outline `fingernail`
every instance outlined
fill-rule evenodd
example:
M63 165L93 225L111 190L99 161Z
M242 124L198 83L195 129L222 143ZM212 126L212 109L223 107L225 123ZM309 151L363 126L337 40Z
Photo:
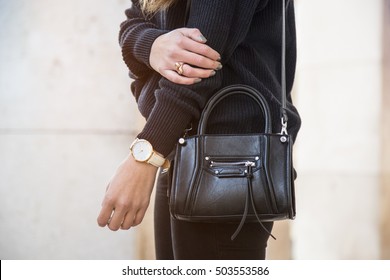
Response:
M220 55L217 59L217 61L221 61L221 57Z
M195 80L194 83L198 83L202 81L203 80L199 78Z
M219 70L222 69L222 64L220 62L219 64L215 70Z
M200 41L205 42L208 40L202 35L199 36Z
M212 70L209 77L211 77L215 75L216 73L217 72L213 70L213 72Z

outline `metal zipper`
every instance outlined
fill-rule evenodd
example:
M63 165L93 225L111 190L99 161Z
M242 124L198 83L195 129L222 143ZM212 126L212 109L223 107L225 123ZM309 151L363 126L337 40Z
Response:
M232 166L244 166L248 167L249 166L255 166L255 162L251 161L232 162L226 162L210 161L210 167L215 167Z
M258 156L252 156L232 157L218 157L206 156L205 159L209 164L210 167L220 167L227 166L225 167L233 166L231 167L238 166L252 166L252 167L256 165L256 162L261 158Z

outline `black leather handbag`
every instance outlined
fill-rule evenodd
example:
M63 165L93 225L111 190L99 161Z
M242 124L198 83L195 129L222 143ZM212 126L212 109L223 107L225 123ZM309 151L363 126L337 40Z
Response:
M245 222L254 222L273 221L294 218L296 213L295 208L294 183L292 153L292 139L287 132L287 125L284 57L285 53L285 27L283 27L282 68L282 131L278 133L272 133L270 111L267 102L260 92L248 86L242 85L234 85L222 89L211 98L204 109L200 119L197 134L180 139L176 149L169 200L171 216L180 220L192 222L237 222L238 227L232 238L236 237ZM265 129L264 133L230 135L206 134L207 120L215 106L224 99L237 94L251 97L262 110Z

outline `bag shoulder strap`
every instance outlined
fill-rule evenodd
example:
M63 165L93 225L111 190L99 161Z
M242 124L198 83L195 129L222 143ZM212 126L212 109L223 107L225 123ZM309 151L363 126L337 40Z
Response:
M281 134L288 134L287 129L288 116L287 115L287 100L286 77L286 9L286 5L285 0L281 0L283 1L282 10L282 35L281 58L281 100L282 104L281 109L281 126L282 124Z

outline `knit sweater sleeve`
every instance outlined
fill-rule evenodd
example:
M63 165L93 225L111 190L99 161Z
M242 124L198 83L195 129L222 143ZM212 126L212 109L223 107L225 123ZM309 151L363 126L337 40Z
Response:
M135 0L132 0L132 6L128 9L125 12L127 19L120 24L119 39L119 43L121 47L123 60L129 69L132 78L137 79L142 78L150 74L153 70L149 62L150 51L153 43L156 38L161 35L169 31L162 30L158 28L153 19L147 20L142 13L139 5L139 1Z
M175 84L163 78L160 80L159 89L155 91L156 102L148 118L144 128L138 137L149 140L157 151L166 156L172 150L176 142L192 119L198 119L201 111L207 101L214 92L221 87L223 69L214 76L203 80L199 83L190 86L186 86ZM237 47L244 39L249 30L254 13L261 6L267 5L268 0L248 0L244 1L236 0L192 0L190 12L187 27L198 28L207 39L207 44L221 54L222 60L222 64L226 65Z

